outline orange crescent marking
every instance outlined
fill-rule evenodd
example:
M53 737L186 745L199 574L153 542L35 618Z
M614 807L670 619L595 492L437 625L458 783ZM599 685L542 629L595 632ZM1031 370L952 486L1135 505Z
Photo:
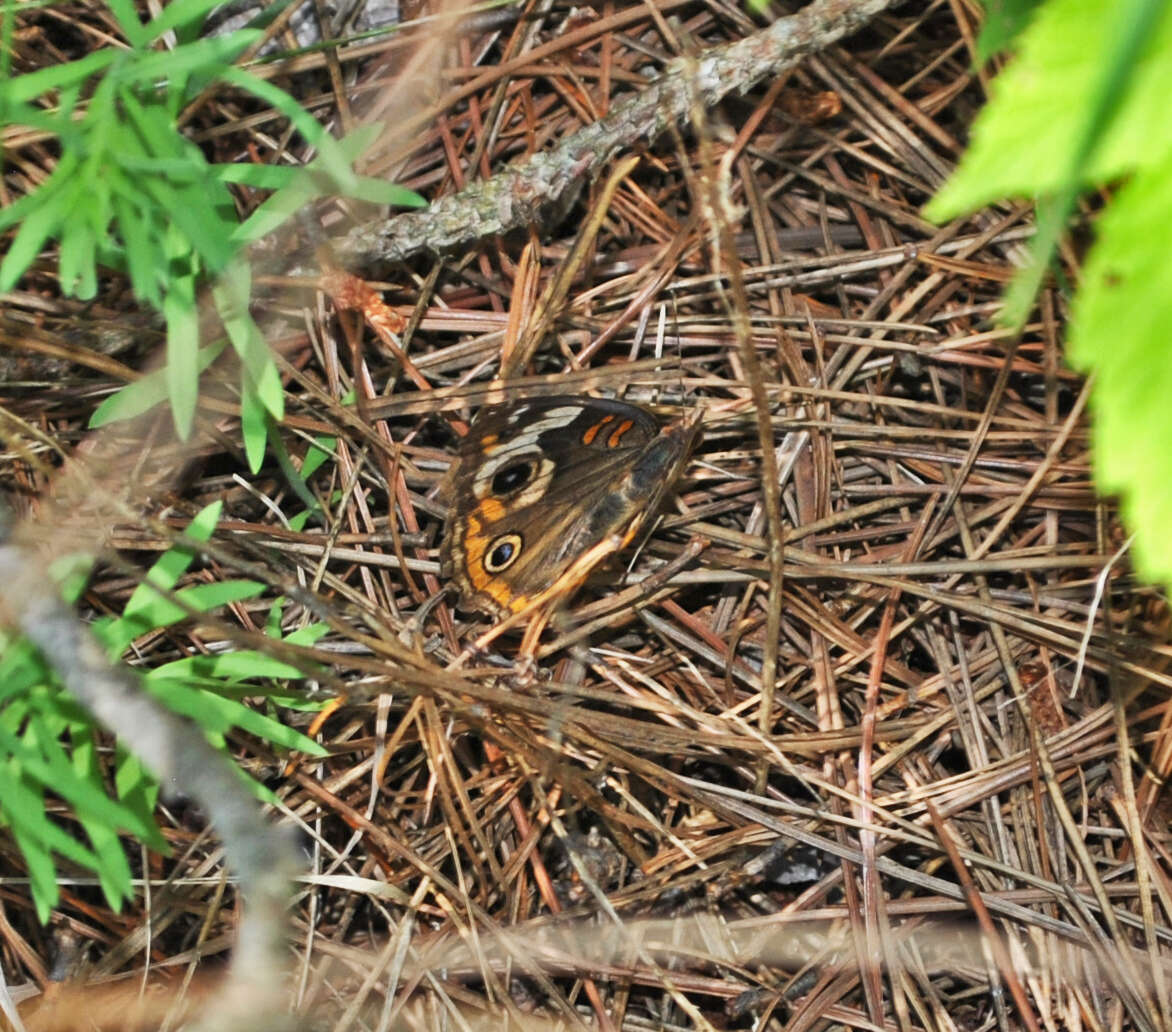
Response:
M468 516L468 524L464 539L464 556L466 573L474 588L478 591L485 590L490 579L483 567L483 555L487 543L483 535L483 523L475 514Z
M608 448L616 448L620 443L621 439L634 425L634 420L627 419L615 429L608 439L607 444Z
M464 540L465 568L469 580L476 591L489 596L504 610L516 612L528 605L528 597L523 595L513 595L504 579L489 573L484 566L484 555L489 542L484 533L485 525L500 519L505 515L505 505L496 499L486 498L481 501L474 512L468 516L468 526Z
M487 523L498 521L504 517L506 510L503 503L493 497L485 497L478 505L476 510L481 528Z
M588 446L592 445L595 439L604 426L615 418L613 414L608 414L595 424L590 427L583 435L582 440L583 444Z

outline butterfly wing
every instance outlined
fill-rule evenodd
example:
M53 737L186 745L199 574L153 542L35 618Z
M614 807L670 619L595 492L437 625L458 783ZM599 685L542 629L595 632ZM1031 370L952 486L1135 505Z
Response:
M568 569L580 555L611 534L624 531L628 540L656 504L681 463L693 436L661 432L658 422L645 410L623 403L599 399L553 397L482 410L461 448L448 485L452 509L441 550L445 575L453 578L469 604L500 616L521 610Z

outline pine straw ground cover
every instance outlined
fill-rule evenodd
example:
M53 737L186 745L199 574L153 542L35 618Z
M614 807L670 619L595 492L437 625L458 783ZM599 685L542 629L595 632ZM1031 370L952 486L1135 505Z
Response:
M327 529L286 525L303 507L272 464L245 478L230 403L209 394L193 462L143 506L151 524L109 515L119 555L144 567L203 503L222 498L226 514L193 581L261 574L273 587L265 599L136 643L132 662L147 666L256 636L274 597L287 595L286 629L327 616L321 688L345 693L314 729L331 753L324 762L276 756L236 735L232 752L273 788L312 856L293 911L296 962L289 1003L318 1028L1164 1028L1171 1020L1162 962L1172 930L1161 785L1169 767L1165 601L1128 577L1122 530L1090 484L1084 386L1061 362L1065 295L1048 286L1020 341L993 324L999 294L1033 225L1024 205L935 228L917 214L957 160L986 81L971 69L975 8L958 0L888 10L846 41L817 48L793 71L705 111L693 103L679 129L635 145L640 159L607 201L599 178L534 231L479 239L446 256L362 267L372 213L327 204L317 210L342 262L369 277L405 325L394 351L319 290L321 271L258 257L264 324L287 378L288 448L300 460L313 434L337 438L311 485L328 509ZM535 663L516 668L516 636L469 652L485 621L433 599L444 508L430 496L503 354L529 341L537 350L506 393L603 392L653 406L667 419L700 413L704 433L662 521L641 551L602 568L541 639ZM605 3L591 9L531 6L467 22L444 45L442 69L402 85L403 49L383 39L350 56L308 54L272 73L323 118L398 118L430 103L405 160L377 169L435 199L592 124L676 57L754 34L761 25L734 2ZM151 985L181 999L192 972L213 970L230 948L238 914L214 838L196 810L169 803L158 812L174 855L132 853L151 882L120 915L91 887L67 882L51 928L39 927L21 883L21 857L5 845L1 954L8 983L43 982L56 950L72 956L76 984ZM5 300L6 411L72 451L95 404L117 384L118 362L83 355L91 340L149 342L151 332L116 278L90 307L61 299L47 264ZM282 121L230 94L212 98L190 117L191 135L220 160L302 159ZM93 581L82 605L90 612L120 612L134 583L116 562ZM11 447L4 486L27 513L47 481ZM13 152L25 176L52 158L32 138ZM56 7L97 34L100 8ZM597 218L599 234L571 261L577 231ZM288 710L282 716L306 730L315 714ZM47 371L28 343L59 354ZM778 635L771 637L770 600L780 594ZM568 266L564 297L546 291Z

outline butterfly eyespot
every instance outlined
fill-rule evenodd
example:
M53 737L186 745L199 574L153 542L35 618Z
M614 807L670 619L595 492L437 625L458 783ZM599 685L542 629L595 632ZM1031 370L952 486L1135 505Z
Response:
M491 574L497 574L502 572L514 563L520 555L522 550L522 540L519 534L511 533L497 538L490 544L483 561L484 569Z
M499 497L511 494L527 486L534 478L537 472L537 464L534 459L529 458L507 464L493 475L491 485L492 494Z

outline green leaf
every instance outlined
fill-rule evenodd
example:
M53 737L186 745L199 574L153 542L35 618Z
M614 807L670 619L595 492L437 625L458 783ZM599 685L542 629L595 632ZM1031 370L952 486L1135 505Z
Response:
M164 614L174 615L177 607L166 595L174 589L197 555L191 548L180 545L167 550L153 565L127 602L119 618L94 621L93 628L113 658L119 656L135 638L148 631L166 624L151 621ZM204 542L209 539L222 511L222 503L218 501L208 505L196 515L186 529L187 537Z
M254 473L258 473L263 463L269 431L269 418L264 406L254 389L249 386L247 376L242 386L241 407L241 427L249 469Z
M167 369L161 368L145 375L112 395L98 406L91 417L90 427L95 428L115 421L132 418L145 412L166 400L168 396ZM228 343L225 337L214 343L198 350L195 366L197 375L202 373L220 354Z
M316 511L320 509L317 499L313 494L301 473L294 464L290 456L280 433L273 427L269 437L271 447L276 457L280 468L286 480L294 492L310 511Z
M49 850L40 837L23 827L21 823L13 821L11 825L14 840L24 858L30 879L30 893L33 899L38 919L43 924L48 924L52 911L59 903L59 892L56 876L56 869ZM0 792L5 785L0 776Z
M283 418L284 391L279 372L266 346L266 361L261 371L261 375L256 388L257 396L263 404L266 411L273 421L278 422Z
M254 383L258 382L266 365L272 361L267 345L249 312L251 281L251 271L247 263L237 258L218 280L212 289L216 306L234 349L240 358L245 372Z
M175 428L180 440L188 440L193 425L199 388L199 321L196 303L196 280L193 258L179 234L173 230L168 235L168 254L173 273L163 304L163 310L167 323L167 344L165 374Z
M209 541L222 514L223 502L218 500L207 505L195 515L185 530L186 536L194 540L203 541Z
M167 678L184 680L205 679L236 683L248 679L301 679L307 676L305 672L293 665L253 650L241 650L214 655L194 655L170 662L155 669L152 673ZM256 689L251 687L250 692L257 695Z
M224 269L235 255L236 247L227 236L216 232L216 220L206 198L173 187L159 177L144 177L143 187L161 208L170 212L175 225L185 234L191 245L209 271L214 273Z
M976 57L978 63L983 64L996 54L1008 49L1027 26L1036 8L1040 6L1043 0L984 0L986 16L977 42Z
M142 584L137 587L124 607L122 617L137 616L145 612L164 593L174 589L183 575L189 569L197 554L194 550L181 544L168 549L149 569ZM202 510L186 529L187 536L200 541L207 541L210 536L209 521L213 529L222 507L222 502L217 501Z
M115 746L115 788L120 802L151 828L151 835L143 837L143 842L149 847L167 855L171 854L169 845L155 823L153 816L159 793L157 782L136 757L127 751L120 743Z
M209 12L222 5L223 0L174 0L163 8L159 15L146 24L145 29L148 39L155 40L171 29L181 30L189 26L198 26ZM240 50L246 49L247 43Z
M15 0L5 0L0 11L0 83L6 82L10 75L13 49L12 44L13 29L15 20ZM0 103L0 117L4 109Z
M133 897L132 874L116 830L107 824L84 817L79 812L78 817L99 861L98 875L105 897L115 911L120 911L122 902ZM100 765L92 726L76 725L71 730L71 757L75 768L80 775L93 784L101 784L103 772ZM143 825L153 832L155 825L149 814ZM137 814L131 811L132 818L138 818Z
M342 186L330 181L320 157L302 170L280 170L298 173L279 184L278 192L261 204L235 232L234 239L242 243L255 241L275 230L313 198L342 190ZM426 200L412 190L378 179L356 176L349 188L344 190L346 195L371 203L413 207L426 207ZM359 159L379 135L379 126L364 126L353 131L336 144L346 162L351 164ZM224 181L246 182L257 187L275 185L276 178L254 172L227 172L228 169L257 169L259 166L222 166ZM279 169L270 168L271 173Z
M101 48L76 61L59 64L50 64L33 72L0 81L0 105L26 102L36 99L49 90L67 88L81 83L123 59L123 52L114 48Z
M42 794L31 789L22 780L12 776L11 771L0 766L0 797L3 801L5 818L13 829L28 836L32 840L40 844L41 848L52 850L90 869L97 868L97 859L94 854L48 818Z
M122 616L111 624L95 625L94 629L113 657L119 656L132 641L145 634L180 622L188 618L192 611L202 613L229 603L255 598L264 592L266 585L243 579L194 585L174 593L174 597L161 595L150 585L145 583L136 590L134 598L138 602L133 612L128 607Z
M411 189L382 180L365 177L358 179L355 189L348 194L355 199L375 204L382 204L402 207L419 208L426 207L428 203L426 199Z
M5 638L0 649L0 701L25 694L37 685L44 683L50 675L42 654L23 637ZM0 710L0 719L9 720L16 719L19 724L18 707Z
M234 232L233 239L241 244L254 242L277 229L314 197L318 192L307 176L297 179L260 204L244 222Z
M135 817L108 797L98 786L78 775L57 740L55 732L45 728L41 713L32 713L28 718L25 734L19 737L0 727L0 746L19 763L23 772L70 803L77 813L90 819L139 834L147 829L135 823Z
M1167 169L1148 168L1118 192L1097 224L1097 239L1083 269L1083 281L1073 309L1067 359L1078 369L1096 374L1091 402L1095 481L1102 491L1119 493L1125 521L1135 534L1132 556L1137 571L1145 578L1172 585L1172 555L1166 546L1172 522L1172 412L1172 351L1165 340L1172 315L1172 263L1168 262L1165 235L1153 228L1172 226L1172 177Z
M241 29L226 36L206 38L182 45L171 50L138 54L135 60L119 67L117 76L121 85L153 89L158 82L179 79L200 74L207 76L222 76L224 72L232 71L231 62L248 46L260 38L261 33L253 30Z
M315 438L314 442L307 451L302 464L301 473L302 477L307 480L324 464L334 457L334 452L337 445L337 437L330 437L320 436Z
M209 166L209 173L220 182L241 184L260 189L278 190L286 187L304 173L303 169L289 166L267 165L241 162L236 164L215 164Z
M323 637L329 633L330 629L329 625L324 623L309 624L290 633L284 639L288 644L306 647L312 647Z
M107 6L116 19L126 38L133 48L138 49L144 48L150 40L132 3L128 0L104 0Z
M940 222L1005 197L1035 198L1063 190L1072 176L1081 187L1111 181L1148 162L1158 162L1172 146L1172 120L1167 117L1168 98L1172 95L1172 6L1157 0L1128 0L1125 4L1106 0L1048 0L1019 38L1019 54L992 83L990 100L973 125L971 143L956 173L924 210L927 217ZM1085 165L1077 164L1081 143L1096 119L1096 112L1111 91L1104 87L1113 60L1124 60L1129 79L1105 132ZM1127 57L1127 35L1149 17L1153 20L1136 55Z
M108 168L106 172L112 192L111 203L117 217L119 230L124 247L122 257L135 292L140 300L157 308L162 306L162 287L166 264L160 244L161 234L155 218L155 211L142 207L142 191L131 185L117 168Z
M95 194L79 191L76 196L76 206L64 223L59 254L58 277L62 292L88 301L95 296L97 288L96 251L97 238L92 224L100 220L95 209L100 200Z
M319 155L314 164L320 163L321 168L334 179L336 193L347 194L353 190L355 178L345 154L338 144L308 112L286 93L270 83L238 68L230 67L221 72L223 80L251 93L283 114L312 146L318 149Z
M193 688L183 681L148 677L146 684L148 690L173 710L195 721L206 732L223 735L236 727L283 748L308 752L313 755L323 755L327 752L317 743L296 731L254 710L240 702L205 690Z
M6 255L0 265L0 291L10 291L39 254L49 238L56 233L68 214L77 190L77 184L66 185L60 166L41 187L35 195L40 201L40 207L32 207L22 224Z

